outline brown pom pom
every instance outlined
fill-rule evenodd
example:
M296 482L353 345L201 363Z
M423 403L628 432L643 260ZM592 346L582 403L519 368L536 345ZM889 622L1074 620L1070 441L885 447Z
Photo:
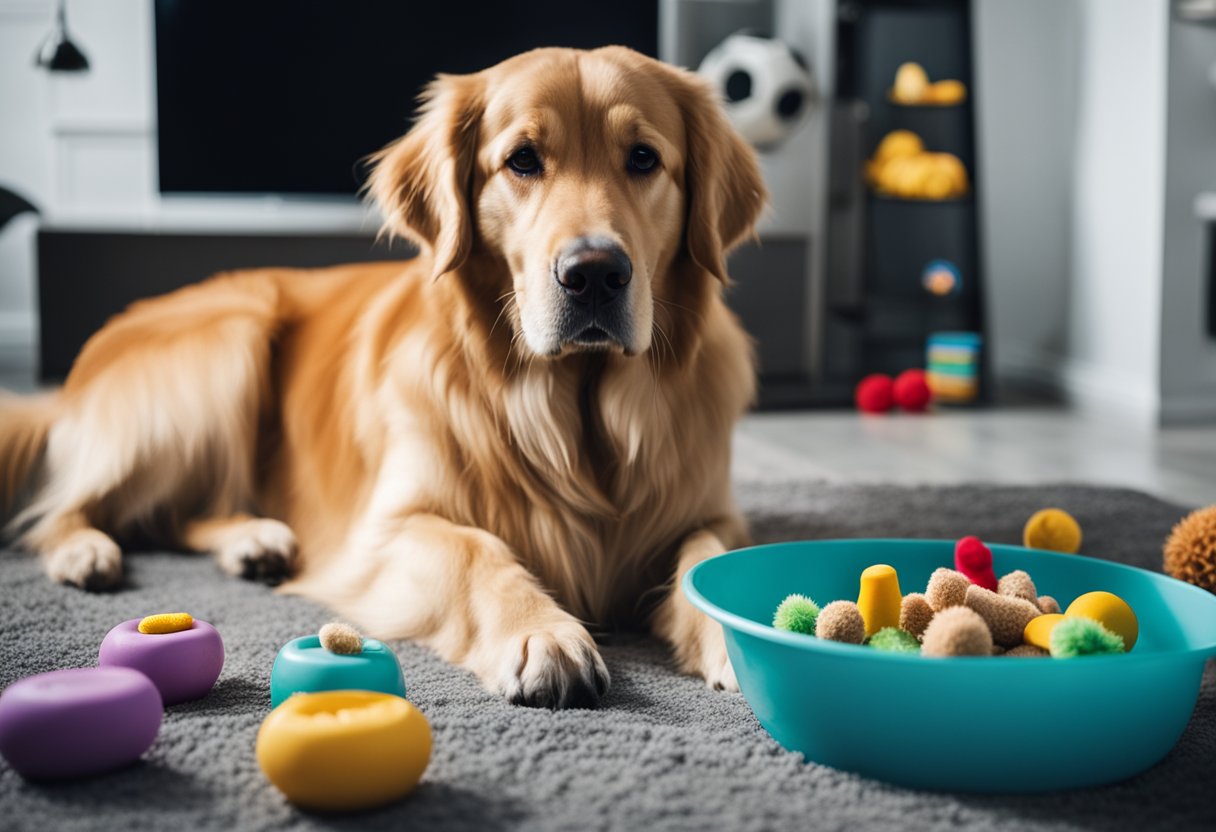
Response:
M1021 570L1015 570L999 579L997 593L1003 596L1020 598L1036 604L1038 599L1036 588L1029 574Z
M1027 644L1023 644L1014 647L1006 651L1003 655L1007 657L1035 657L1039 658L1050 657L1050 653L1034 645Z
M1196 510L1178 523L1171 532L1164 546L1164 570L1173 577L1193 584L1210 592L1216 592L1216 505Z
M841 600L832 602L823 607L816 621L816 637L823 639L860 645L865 639L865 624L859 608L853 601Z
M1061 609L1057 600L1051 596L1044 595L1037 598L1037 605L1043 614L1057 614L1061 613Z
M899 624L899 628L908 632L918 638L922 637L925 630L934 616L934 611L922 593L910 593L902 598Z
M983 619L973 610L968 607L954 606L937 613L926 630L922 642L922 656L933 657L968 656L992 656L993 642L991 634Z
M1023 599L1003 596L973 584L968 588L966 596L966 605L977 612L984 620L990 631L994 642L1005 647L1013 647L1023 643L1023 634L1027 623L1042 614L1038 607Z
M356 654L362 652L362 638L358 632L350 626L339 622L332 622L322 626L319 632L320 643L325 649L338 654Z
M930 578L925 594L926 600L933 609L939 612L952 606L964 606L967 588L972 585L970 580L960 572L945 567L936 569Z

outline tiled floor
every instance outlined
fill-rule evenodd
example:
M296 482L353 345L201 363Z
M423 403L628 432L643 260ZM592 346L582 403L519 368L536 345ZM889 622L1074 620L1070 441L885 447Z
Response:
M1046 404L967 410L945 410L920 416L901 414L864 417L851 411L778 412L750 414L737 430L734 457L736 477L746 480L820 479L849 482L946 483L967 482L1033 483L1072 482L1132 487L1188 505L1216 504L1216 425L1154 430L1128 426ZM0 389L32 390L32 375L22 354L0 355Z
M853 482L944 483L971 482L1032 483L1067 482L1127 486L1190 505L1216 504L1216 425L1152 430L1129 426L1050 405L944 411L923 415L863 416L847 411L751 414L736 431L735 475L742 478L822 479Z

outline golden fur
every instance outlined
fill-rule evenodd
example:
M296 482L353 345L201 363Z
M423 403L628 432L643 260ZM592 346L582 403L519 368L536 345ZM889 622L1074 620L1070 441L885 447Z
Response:
M369 187L393 231L416 241L424 253L411 261L305 271L273 269L232 273L129 308L89 341L57 396L0 406L0 500L13 501L24 482L34 490L16 521L54 579L89 588L121 580L119 538L136 532L217 555L223 569L250 577L295 571L284 590L319 599L378 637L412 637L477 673L488 686L521 703L556 706L595 702L609 678L585 625L604 627L646 620L674 646L681 667L722 688L735 685L719 627L692 609L674 582L697 561L745 543L745 527L731 500L729 476L731 429L754 393L752 346L721 298L725 252L751 231L764 198L754 154L729 128L710 90L693 76L619 47L594 51L536 50L474 75L442 77L430 88L423 114L409 134L377 155ZM625 301L632 326L613 348L584 348L554 335L564 297L553 282L553 257L563 244L590 235L607 235L630 256L634 274ZM544 155L545 175L524 179L502 163L522 140ZM624 158L639 141L657 150L662 168L643 177L626 172Z

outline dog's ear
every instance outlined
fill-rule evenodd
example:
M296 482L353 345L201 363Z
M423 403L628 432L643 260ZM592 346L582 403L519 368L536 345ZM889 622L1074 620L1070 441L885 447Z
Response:
M691 259L724 283L729 283L724 255L754 232L755 225L767 201L767 193L755 152L730 124L715 91L706 81L688 72L680 71L678 87L686 130L685 188L686 210L686 246Z
M421 97L420 116L408 133L370 158L372 169L366 188L386 217L386 229L429 249L433 257L436 277L458 268L469 255L473 240L472 193L473 174L482 109L482 85L478 75L439 75Z

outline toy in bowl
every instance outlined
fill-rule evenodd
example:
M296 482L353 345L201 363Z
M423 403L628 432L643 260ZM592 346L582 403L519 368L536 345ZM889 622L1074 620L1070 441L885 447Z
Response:
M1118 781L1143 771L1164 757L1182 735L1195 705L1206 659L1216 653L1216 596L1162 575L1099 560L999 545L990 546L997 574L1031 569L1040 590L1069 601L1095 589L1115 594L1136 610L1140 628L1134 652L1064 661L1015 661L976 656L933 661L911 653L879 651L778 630L768 625L778 604L794 589L818 598L847 598L857 591L857 575L874 563L890 564L908 586L923 586L937 568L953 563L954 541L894 540L850 540L774 544L731 552L696 565L685 577L683 589L693 604L723 625L728 651L742 691L763 727L787 749L803 752L809 760L905 786L960 791L1017 793L1070 789ZM1024 726L1001 734L999 744L973 739L959 727L997 723Z
M217 630L210 624L184 613L169 613L125 621L109 631L103 640L99 650L99 665L129 667L146 675L157 687L166 706L201 698L210 692L221 672L225 656L223 641Z
M405 697L406 689L400 665L394 653L380 641L362 637L350 628L339 624L326 624L318 635L306 636L294 639L283 646L276 657L271 672L271 706L277 707L295 693L334 690L359 690L374 691Z

